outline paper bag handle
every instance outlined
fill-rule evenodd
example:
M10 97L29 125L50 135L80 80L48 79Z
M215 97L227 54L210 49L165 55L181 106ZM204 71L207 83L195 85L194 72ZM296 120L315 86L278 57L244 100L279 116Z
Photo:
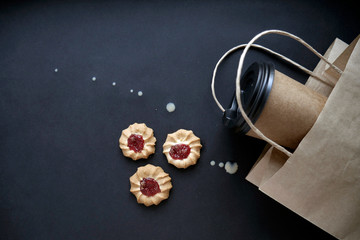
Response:
M311 71L307 69L301 65L286 57L280 54L260 45L254 44L255 41L261 37L268 34L276 34L286 36L291 38L301 43L302 44L317 56L323 60L333 68L337 72L342 75L342 70L341 70L333 64L328 61L325 57L316 51L316 50L303 40L295 35L281 30L267 30L258 34L250 41L246 44L243 44L235 47L226 52L219 60L214 68L211 86L213 98L221 110L224 112L225 110L222 106L217 99L215 92L215 80L216 74L218 67L223 60L231 53L239 49L244 48L243 52L240 57L238 66L237 70L236 83L236 97L237 103L243 118L250 127L260 138L288 156L289 158L293 154L280 145L264 135L258 128L257 129L245 112L243 108L240 96L240 88L241 90L240 81L241 73L245 57L250 47L259 48L279 57L280 58L297 67L313 77L325 83L329 84L320 77L316 75Z

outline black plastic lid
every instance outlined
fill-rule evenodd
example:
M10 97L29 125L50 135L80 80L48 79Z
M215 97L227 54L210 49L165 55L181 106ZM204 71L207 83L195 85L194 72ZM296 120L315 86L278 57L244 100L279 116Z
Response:
M271 90L274 79L274 65L271 63L255 62L248 68L242 77L240 81L241 85L241 91L240 95L244 110L253 123L255 124L261 113L265 105ZM229 108L225 110L223 117L223 124L227 127L232 128L236 128L236 130L243 134L245 134L250 130L249 126L243 118L237 104L236 97L235 92L229 107Z

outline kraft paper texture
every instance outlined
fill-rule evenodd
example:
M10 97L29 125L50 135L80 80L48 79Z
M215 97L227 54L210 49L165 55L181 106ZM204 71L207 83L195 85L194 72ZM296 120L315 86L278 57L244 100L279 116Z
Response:
M325 62L320 61L314 71L318 75L326 78L329 83L337 84L333 87L311 77L305 85L328 97L326 104L312 128L300 143L290 159L272 147L267 146L251 170L246 179L259 187L261 191L298 214L339 239L350 240L360 240L360 42L358 36L349 46L337 38L325 53L325 57L332 62L339 63L344 71L341 76L330 70Z

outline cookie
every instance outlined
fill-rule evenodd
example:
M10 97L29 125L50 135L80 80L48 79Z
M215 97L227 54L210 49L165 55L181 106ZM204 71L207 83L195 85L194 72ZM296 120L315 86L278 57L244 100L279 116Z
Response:
M200 156L200 150L202 147L200 140L191 130L181 129L173 133L168 134L166 141L163 145L163 152L166 156L169 163L179 168L186 168L192 165L196 164Z
M130 192L134 194L139 204L144 204L145 206L158 205L162 201L168 198L170 191L172 187L171 179L169 174L165 173L161 167L156 166L149 164L145 166L138 168L136 173L129 178L130 182Z
M123 130L120 138L119 139L119 146L122 150L124 156L128 157L134 160L142 159L146 159L155 152L155 147L156 139L154 136L153 129L149 128L143 123L137 124L139 123L135 123L130 125L127 129Z

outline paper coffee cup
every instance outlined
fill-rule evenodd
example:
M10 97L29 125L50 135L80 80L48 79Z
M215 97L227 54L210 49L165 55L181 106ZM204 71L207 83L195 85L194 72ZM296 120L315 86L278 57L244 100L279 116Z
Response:
M267 63L253 63L247 70L241 78L241 96L243 107L248 116L254 124L264 135L283 146L295 149L314 124L317 118L324 106L327 98L280 72L274 69L274 65ZM250 128L243 118L237 104L235 94L229 108L224 112L223 121L224 125L231 128L234 128L241 133L254 137L258 137Z

